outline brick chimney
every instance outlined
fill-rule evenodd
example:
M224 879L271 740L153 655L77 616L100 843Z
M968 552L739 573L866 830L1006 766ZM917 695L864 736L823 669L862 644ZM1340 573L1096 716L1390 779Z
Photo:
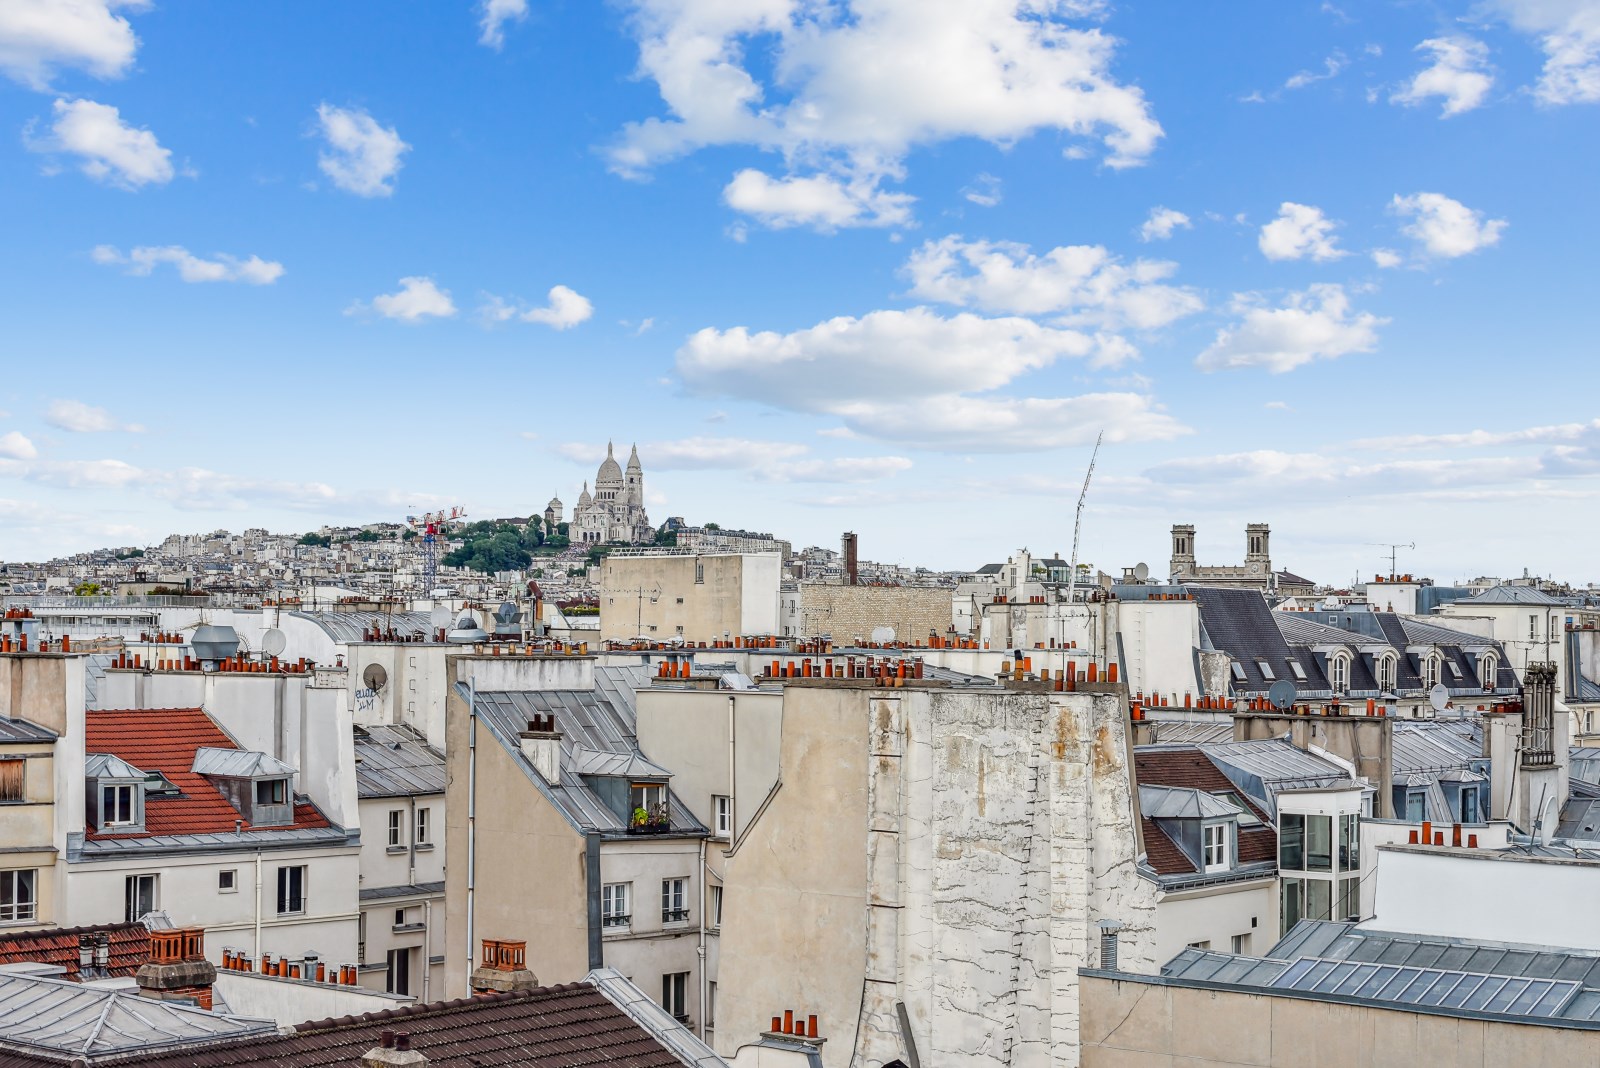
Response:
M430 1062L426 1056L411 1046L410 1033L385 1030L380 1033L380 1044L365 1053L360 1060L361 1068L425 1068Z
M561 780L561 734L556 730L554 714L537 715L528 722L528 729L519 733L520 750L548 784L559 785Z
M526 942L484 938L482 942L482 956L480 965L473 972L470 978L470 986L474 993L519 991L533 989L539 986L538 978L525 965Z
M208 1011L212 1009L212 989L216 976L216 968L204 956L204 929L200 927L154 930L150 934L151 958L135 973L140 996L166 1001L192 1001Z

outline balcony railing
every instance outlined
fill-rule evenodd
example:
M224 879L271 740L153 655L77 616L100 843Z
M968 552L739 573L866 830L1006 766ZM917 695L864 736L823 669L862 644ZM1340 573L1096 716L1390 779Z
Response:
M687 908L678 908L676 909L663 909L662 914L662 923L687 922L691 911Z
M611 914L603 916L602 921L603 928L613 929L618 928L626 928L630 926L631 922L631 914Z

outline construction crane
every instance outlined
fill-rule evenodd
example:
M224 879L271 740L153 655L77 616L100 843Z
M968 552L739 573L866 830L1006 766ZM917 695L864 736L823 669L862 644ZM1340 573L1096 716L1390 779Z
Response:
M1398 575L1397 566L1397 551L1402 548L1409 550L1415 550L1415 542L1411 543L1365 543L1369 545L1387 548L1390 565L1389 575L1392 580Z
M1082 516L1090 483L1103 436L1103 429L1097 437L1076 509L1072 553L1070 564L1067 600L1070 605L1074 597L1077 575L1079 544Z
M418 516L407 516L406 521L409 528L420 533L423 569L423 594L431 596L435 585L438 559L438 537L445 523L465 518L467 514L464 506L456 506L447 511L443 509Z

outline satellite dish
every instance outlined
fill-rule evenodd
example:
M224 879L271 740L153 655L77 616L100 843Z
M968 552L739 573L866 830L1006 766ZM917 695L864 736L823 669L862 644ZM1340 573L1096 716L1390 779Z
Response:
M896 632L894 628L885 626L874 627L871 633L871 641L880 644L886 644L894 641L896 636Z
M268 656L277 656L283 652L287 645L286 637L280 629L272 628L265 632L262 643L262 652Z
M1273 683L1268 692L1268 698L1273 707L1281 711L1291 708L1297 695L1297 690L1293 682L1286 679L1282 679Z
M1443 711L1449 703L1449 694L1447 688L1441 684L1436 684L1429 690L1429 701L1432 708L1436 711Z
M1145 562L1140 562L1135 565L1133 573L1135 578L1141 583L1147 580L1149 576L1149 567Z
M453 614L446 605L436 605L430 613L430 624L435 628L446 627L452 622Z
M362 679L367 688L375 692L382 690L386 684L388 679L387 672L380 664L372 663L365 668L362 674Z

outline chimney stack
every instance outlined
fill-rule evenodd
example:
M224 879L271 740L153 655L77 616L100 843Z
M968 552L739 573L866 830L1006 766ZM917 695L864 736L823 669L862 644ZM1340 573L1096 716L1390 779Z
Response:
M1100 954L1099 968L1107 970L1118 971L1118 952L1119 944L1118 933L1123 926L1120 922L1110 919L1102 919L1099 923L1100 933Z
M519 733L520 750L549 785L559 785L561 780L561 734L556 730L554 714L537 715L528 722L528 729Z
M473 993L522 991L536 988L539 984L537 977L525 966L526 942L484 938L480 965L472 973L469 984Z
M141 996L156 1000L194 1002L207 1011L212 1009L212 989L216 976L216 968L204 956L204 929L200 927L183 928L150 931L151 958L136 972L136 982ZM96 946L97 959L101 954L101 948ZM99 966L103 972L109 960ZM104 953L109 958L108 942Z
M842 535L842 553L845 572L845 583L851 586L858 585L858 536L853 532L847 532Z
M428 1058L419 1051L412 1048L410 1033L385 1030L380 1033L380 1044L361 1056L360 1065L364 1068L425 1068L429 1063Z

